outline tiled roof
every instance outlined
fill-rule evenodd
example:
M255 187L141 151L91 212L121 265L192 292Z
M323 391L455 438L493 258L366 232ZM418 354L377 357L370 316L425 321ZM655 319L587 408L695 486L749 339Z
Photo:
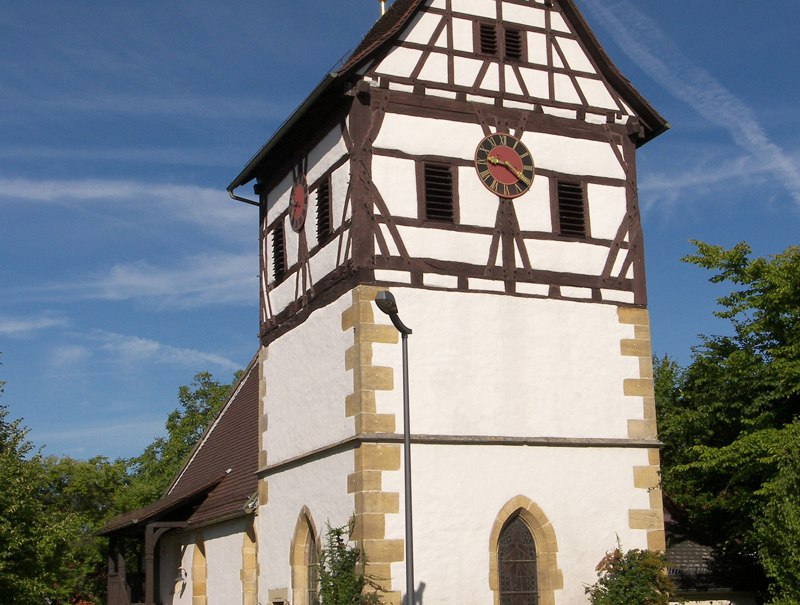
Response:
M202 523L241 511L248 498L257 490L257 478L259 445L258 434L258 400L259 386L258 365L255 357L251 362L229 401L199 443L186 466L169 491L170 496L191 492L212 478L227 473L223 481L210 492L207 499L202 503L188 520L190 524Z
M257 491L257 477L259 445L258 438L258 398L259 388L258 365L254 357L233 391L229 399L196 447L166 495L151 505L116 517L108 522L99 534L107 535L158 520L185 521L189 525L198 525L242 514L247 500Z
M389 40L402 29L413 14L424 0L395 0L386 13L374 25L365 36L343 65L339 73L345 73L358 66L362 60L370 56L376 49Z

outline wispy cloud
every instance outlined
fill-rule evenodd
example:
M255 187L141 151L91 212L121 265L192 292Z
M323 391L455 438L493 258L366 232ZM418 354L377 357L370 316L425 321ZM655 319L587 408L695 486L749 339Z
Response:
M66 325L67 321L63 318L57 317L48 313L40 316L30 317L4 317L0 316L0 334L8 336L25 336L35 332L47 329Z
M239 168L239 164L247 159L247 153L253 150L221 146L217 147L211 146L199 148L189 147L96 147L92 148L33 146L9 146L0 148L0 158L18 161L22 159L49 160L54 159L59 160L117 162L135 162L160 165L168 164L172 165L218 167L232 166L232 170Z
M247 227L252 227L254 234L258 220L240 204L235 204L223 190L197 186L153 183L130 180L98 179L83 179L65 180L61 179L39 180L0 177L0 205L23 200L44 203L60 203L64 202L90 204L131 201L136 204L124 204L122 208L126 213L151 214L157 205L160 221L169 220L188 223L220 233L227 233L238 239Z
M641 196L645 210L654 204L673 203L685 198L687 191L700 191L723 187L738 187L739 180L745 178L750 182L759 182L767 175L772 174L772 168L764 163L755 161L749 156L739 155L731 158L715 156L704 159L695 156L691 162L682 163L679 168L674 168L670 171L662 168L650 171L639 183L639 192L645 194Z
M50 360L51 364L57 367L65 367L74 365L85 361L89 359L91 355L90 349L84 346L72 344L74 345L58 345L52 348L50 352Z
M252 253L220 253L216 254L200 254L185 258L169 267L156 266L144 261L132 263L118 263L105 270L66 281L8 290L17 299L32 301L58 300L72 302L95 300L114 301L142 301L156 306L168 308L192 308L225 305L247 305L252 304L258 288L256 259Z
M73 113L82 115L104 113L104 114L134 116L213 120L217 119L232 120L282 120L291 109L291 105L244 97L202 96L168 96L100 93L89 96L48 96L48 91L43 91L43 96L34 99L26 98L21 92L15 96L6 95L6 103L13 113L42 113L56 110L60 113Z
M92 333L89 337L101 351L112 356L117 362L130 363L153 363L177 365L183 367L192 368L209 366L232 371L239 369L241 365L223 356L192 349L172 346L150 339L104 331L98 331Z
M124 422L115 421L97 424L82 423L79 428L31 430L29 438L38 443L47 444L44 453L56 452L60 455L67 455L80 458L84 458L95 455L99 452L117 451L123 456L137 455L154 437L164 433L164 420L148 420L130 419Z
M662 31L655 22L644 15L628 0L618 0L614 2L587 2L581 6L599 21L631 59L672 94L689 105L706 120L726 130L738 146L763 162L787 190L796 203L800 204L800 168L793 158L771 140L756 118L754 111L707 72L688 59L681 51ZM620 14L625 14L625 24L616 17Z

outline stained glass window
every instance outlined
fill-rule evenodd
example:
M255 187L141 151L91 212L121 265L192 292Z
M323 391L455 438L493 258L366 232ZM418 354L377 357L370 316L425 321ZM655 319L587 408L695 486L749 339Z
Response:
M532 535L527 525L520 517L516 516L505 525L500 533L498 549L498 557L500 600L500 605L538 605L536 549Z

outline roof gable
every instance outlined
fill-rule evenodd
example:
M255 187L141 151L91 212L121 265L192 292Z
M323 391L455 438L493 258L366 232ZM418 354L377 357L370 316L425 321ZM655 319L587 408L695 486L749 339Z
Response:
M386 13L374 25L339 70L328 74L226 189L230 192L252 180L271 152L319 119L354 81L366 74L374 85L410 91L423 89L426 94L492 104L499 100L505 105L567 117L576 117L597 123L618 122L631 124L633 133L638 131L637 147L669 128L668 124L619 71L602 48L572 0L534 0L524 3L501 0L451 0L452 11L448 12L445 0L395 0ZM498 56L492 58L481 52L479 38L481 22L499 24L497 31ZM507 47L506 29L519 29L523 58L509 61L502 50Z

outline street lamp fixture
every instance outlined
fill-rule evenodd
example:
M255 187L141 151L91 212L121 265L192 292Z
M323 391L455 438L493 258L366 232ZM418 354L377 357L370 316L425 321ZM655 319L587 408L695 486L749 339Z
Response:
M415 605L415 592L413 554L412 503L411 471L410 430L409 395L408 376L408 354L407 339L412 330L403 324L399 317L397 304L393 295L387 291L381 291L376 294L375 302L379 309L389 316L396 329L400 332L402 339L403 387L403 407L404 429L403 439L404 447L404 478L405 500L406 587L406 605Z

